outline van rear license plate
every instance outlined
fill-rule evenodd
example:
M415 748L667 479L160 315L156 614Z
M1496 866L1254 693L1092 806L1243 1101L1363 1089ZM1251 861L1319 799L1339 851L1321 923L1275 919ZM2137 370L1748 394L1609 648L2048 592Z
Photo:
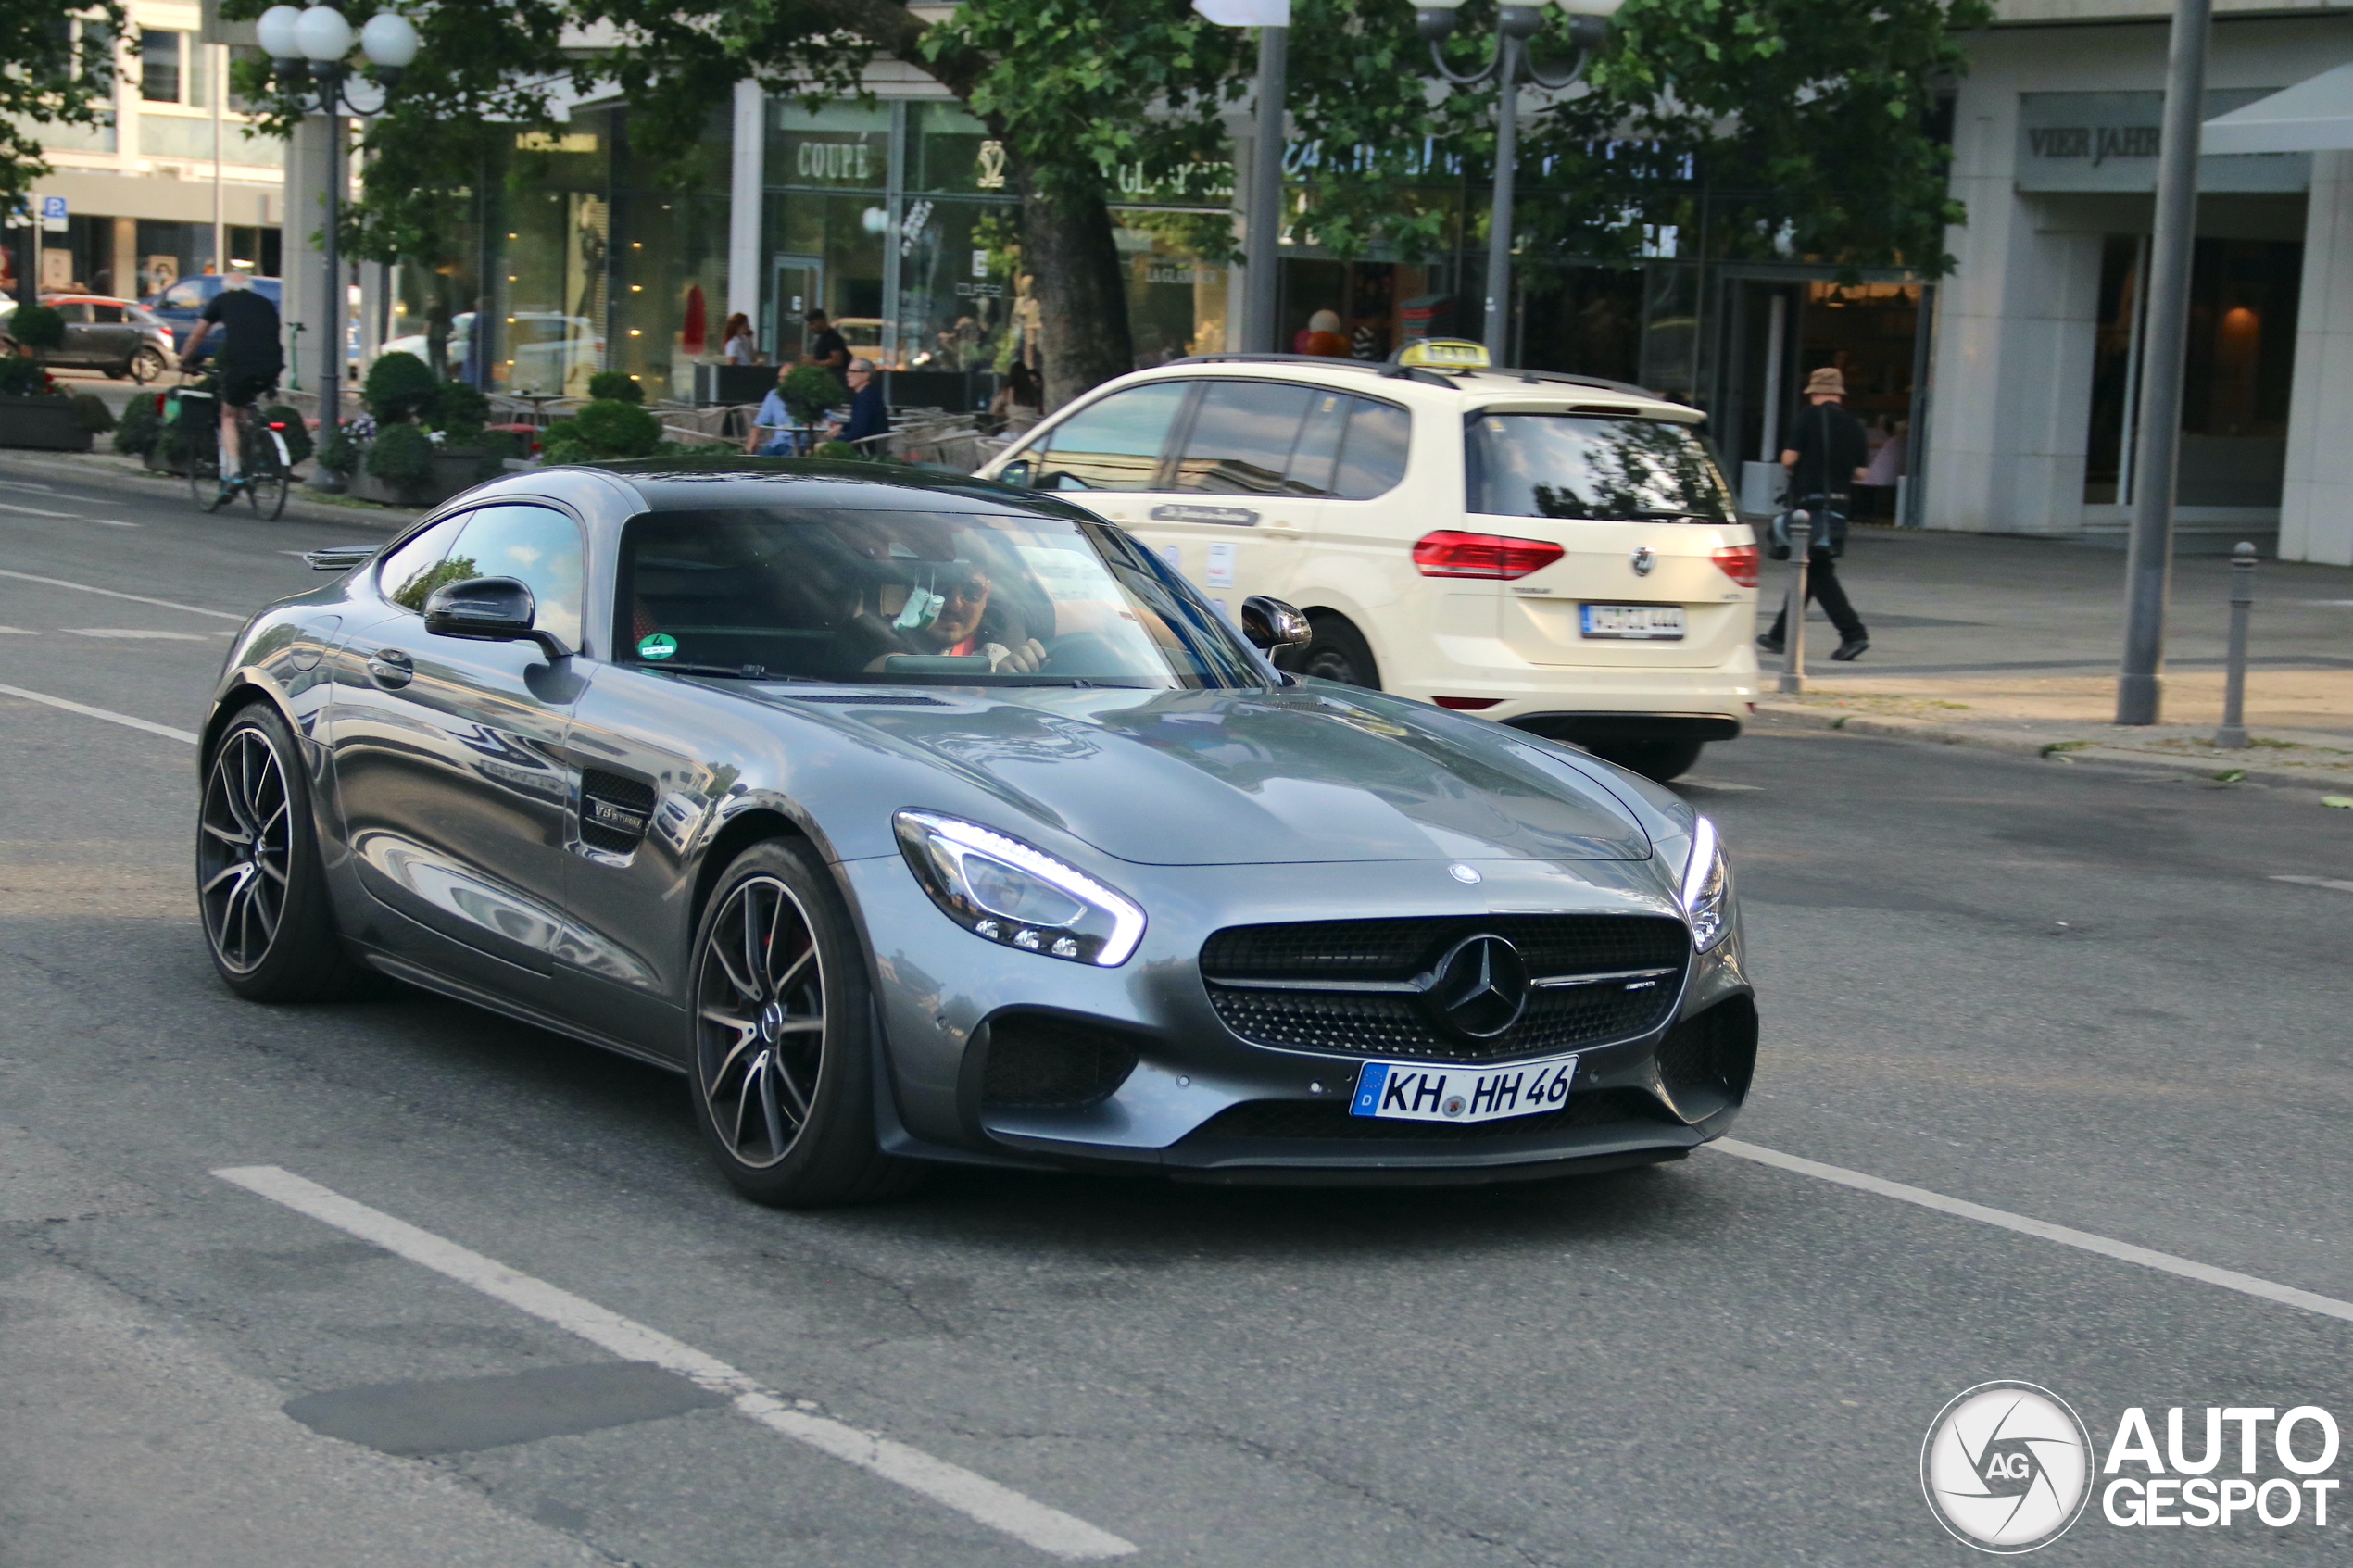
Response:
M1645 640L1681 640L1685 634L1685 609L1680 606L1588 604L1581 605L1581 634L1587 638Z
M1353 1117L1423 1122L1472 1123L1556 1110L1566 1104L1580 1056L1572 1054L1494 1068L1470 1069L1409 1062L1367 1062L1361 1069L1351 1103Z

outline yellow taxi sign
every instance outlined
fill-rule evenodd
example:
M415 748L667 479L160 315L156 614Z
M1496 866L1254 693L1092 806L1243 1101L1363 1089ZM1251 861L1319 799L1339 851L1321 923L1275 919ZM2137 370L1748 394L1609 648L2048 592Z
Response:
M1442 371L1465 371L1489 369L1491 362L1486 346L1474 342L1452 339L1430 339L1407 345L1399 356L1398 363L1403 367L1427 369Z

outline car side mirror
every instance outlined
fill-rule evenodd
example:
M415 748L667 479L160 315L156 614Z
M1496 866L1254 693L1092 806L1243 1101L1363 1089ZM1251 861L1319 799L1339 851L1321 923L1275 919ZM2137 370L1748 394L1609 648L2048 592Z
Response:
M527 640L538 642L551 659L565 658L571 651L555 635L535 628L535 602L528 585L511 577L479 577L446 583L432 591L422 608L427 633L462 639L497 642Z
M1287 602L1265 596L1251 596L1243 600L1240 611L1240 626L1246 640L1261 650L1269 650L1305 644L1313 638L1312 628L1305 614Z
M1026 458L1022 458L1007 465L997 477L999 483L1016 488L1029 488L1032 482L1032 463Z

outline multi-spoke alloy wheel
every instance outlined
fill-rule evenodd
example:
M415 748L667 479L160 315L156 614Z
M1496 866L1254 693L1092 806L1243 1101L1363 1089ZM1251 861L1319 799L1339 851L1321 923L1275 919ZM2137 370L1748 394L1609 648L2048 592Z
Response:
M783 1160L810 1121L823 1066L826 1023L824 968L808 916L793 892L774 876L755 875L734 886L707 936L698 1008L698 1072L713 1129L747 1169L766 1170Z
M266 734L258 726L240 726L225 740L209 771L202 809L198 859L199 893L208 935L221 966L235 975L251 975L270 955L283 920L290 880L295 819L285 772Z
M250 1000L271 1002L317 1000L367 995L377 986L376 977L346 948L335 923L315 834L308 781L300 768L301 751L283 718L265 703L255 703L234 716L220 736L203 775L195 869L202 920L217 971L232 990Z
M856 928L828 870L800 843L780 839L751 844L719 875L698 931L690 994L693 1008L691 1084L698 1120L727 1180L749 1197L770 1205L810 1207L865 1201L905 1190L920 1176L921 1166L883 1153L877 1136L875 1039L873 1004Z

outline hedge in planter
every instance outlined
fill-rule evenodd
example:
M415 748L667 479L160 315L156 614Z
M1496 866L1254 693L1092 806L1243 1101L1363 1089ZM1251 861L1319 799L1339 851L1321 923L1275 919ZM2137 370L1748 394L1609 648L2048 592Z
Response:
M362 399L369 410L383 426L407 420L433 407L442 385L423 360L401 350L381 355L369 369L363 383Z
M116 452L146 459L154 451L161 431L161 421L157 407L160 395L142 393L132 395L116 424L112 445Z
M661 426L655 415L635 405L616 399L602 399L589 403L575 417L556 421L547 428L543 445L543 462L558 464L653 456L662 444Z
M626 371L607 370L594 374L589 381L587 390L590 400L616 400L635 405L643 403L644 394L641 384Z
M419 495L435 480L435 447L425 431L412 424L396 424L384 428L366 450L366 471L405 495Z

